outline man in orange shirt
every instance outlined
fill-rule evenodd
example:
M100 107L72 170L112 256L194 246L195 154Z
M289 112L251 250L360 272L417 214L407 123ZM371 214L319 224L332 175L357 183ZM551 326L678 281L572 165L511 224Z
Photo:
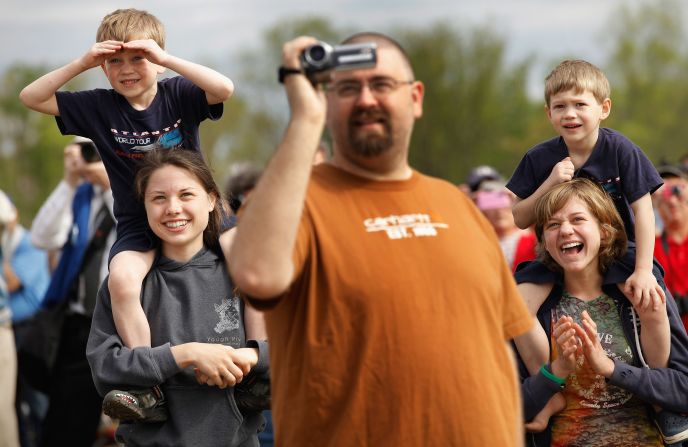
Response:
M349 37L344 44L371 42L377 43L377 64L374 68L334 71L325 89L315 88L301 72L299 58L305 48L316 43L315 38L301 37L284 44L282 74L292 115L284 136L241 215L228 263L233 279L255 306L264 308L271 347L271 372L276 444L282 446L518 446L523 442L518 381L508 340L529 330L533 322L523 304L492 228L467 196L450 183L420 174L407 164L412 124L422 115L424 85L416 79L405 51L392 39L374 32ZM331 159L313 168L312 161L326 121L334 147Z

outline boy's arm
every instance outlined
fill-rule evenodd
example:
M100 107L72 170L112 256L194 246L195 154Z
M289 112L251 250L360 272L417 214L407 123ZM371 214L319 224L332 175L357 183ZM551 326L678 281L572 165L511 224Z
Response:
M225 101L233 94L234 88L233 82L228 78L214 70L202 65L191 62L169 54L159 47L156 42L151 39L145 40L136 40L124 43L124 49L136 50L141 51L147 59L154 63L174 71L190 81L205 92L207 101L209 105L217 104Z
M533 225L535 218L535 204L540 197L541 197L554 186L560 182L554 183L550 181L550 177L538 187L536 191L528 197L524 199L517 198L512 209L514 220L517 226L522 229L526 229Z
M566 158L556 164L547 178L530 196L524 199L517 198L512 210L515 222L518 227L522 229L526 229L534 223L534 210L536 201L553 187L560 183L571 180L574 173L574 166L569 156Z
M653 258L655 235L655 227L654 216L650 194L648 193L631 203L635 221L634 226L636 241L636 250L635 269L633 273L626 281L625 285L628 292L633 293L636 299L641 299L641 306L649 306L654 300L655 308L659 305L658 299L665 302L665 295L653 274Z
M641 333L641 341L647 362L653 368L665 367L668 361L670 348L670 340L669 325L665 309L662 303L666 301L665 294L652 273L654 245L654 216L649 192L631 204L635 219L636 251L635 269L632 275L626 280L626 290L634 296L632 302L638 311L644 329Z
M20 92L19 98L25 106L33 110L43 113L55 116L59 116L59 111L55 94L59 89L69 81L86 70L100 65L104 60L106 56L114 53L122 48L122 43L115 41L103 41L95 44L90 48L88 52L81 57L55 70L48 73L31 83Z
M649 367L654 368L664 368L668 365L671 347L671 342L670 325L664 304L657 310L648 309L646 312L638 312L641 321L642 329L640 333L640 339L642 352Z
M544 194L547 190L543 190L543 185L531 195L525 199L516 198L512 210L515 224L522 229L526 229L534 223L534 205L538 198Z
M635 270L652 271L654 245L655 237L655 221L652 206L651 197L648 193L630 204L635 218L634 228L636 240L636 253Z

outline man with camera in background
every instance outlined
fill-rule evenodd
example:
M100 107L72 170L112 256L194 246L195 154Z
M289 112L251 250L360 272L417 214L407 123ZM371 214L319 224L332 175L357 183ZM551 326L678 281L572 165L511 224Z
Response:
M424 85L416 80L406 53L392 38L376 33L362 33L345 40L345 45L372 42L378 46L376 67L332 71L325 85L303 75L301 54L317 40L303 36L284 44L280 77L284 82L291 111L286 133L241 214L228 264L234 281L254 305L265 310L271 349L273 408L277 446L513 446L522 444L522 423L516 373L507 340L530 329L533 322L522 302L493 231L469 198L450 183L420 174L407 164L412 125L422 115ZM333 152L330 161L311 168L325 122L332 138Z
M107 255L115 237L112 194L106 171L93 142L87 138L77 137L64 148L64 177L39 210L33 222L31 232L34 245L52 251L60 251L60 257L44 300L45 311L61 314L61 328L56 328L58 338L54 362L50 371L42 371L46 376L44 386L49 398L49 406L43 429L42 445L90 446L94 443L100 419L102 401L95 388L85 353L97 291L107 274Z

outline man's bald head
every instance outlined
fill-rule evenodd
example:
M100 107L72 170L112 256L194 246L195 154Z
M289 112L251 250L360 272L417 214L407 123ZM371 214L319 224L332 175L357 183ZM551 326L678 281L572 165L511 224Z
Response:
M384 34L376 32L361 32L352 35L343 40L340 44L349 44L368 43L373 42L377 44L379 48L391 48L397 50L402 57L408 67L409 73L412 79L415 79L412 65L406 50L394 39Z

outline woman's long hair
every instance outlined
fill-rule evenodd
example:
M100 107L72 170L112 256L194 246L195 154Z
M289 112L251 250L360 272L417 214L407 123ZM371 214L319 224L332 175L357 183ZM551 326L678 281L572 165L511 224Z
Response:
M545 265L558 271L563 269L554 261L545 248L543 235L545 226L551 217L566 205L570 199L575 198L586 204L592 215L598 220L601 231L599 255L599 265L601 273L606 271L613 261L620 258L625 252L627 247L627 237L622 220L611 199L602 188L590 180L582 178L576 178L570 181L562 183L554 187L536 201L534 210L535 216L535 231L538 241L537 250L539 260Z
M135 179L135 190L139 199L143 202L146 188L153 173L159 169L169 165L184 169L195 176L208 194L216 197L214 209L209 213L208 225L203 234L203 239L206 246L217 250L219 243L219 236L221 232L224 216L228 216L226 205L219 188L215 182L211 171L205 161L201 152L179 148L172 149L157 149L149 152L143 159Z

